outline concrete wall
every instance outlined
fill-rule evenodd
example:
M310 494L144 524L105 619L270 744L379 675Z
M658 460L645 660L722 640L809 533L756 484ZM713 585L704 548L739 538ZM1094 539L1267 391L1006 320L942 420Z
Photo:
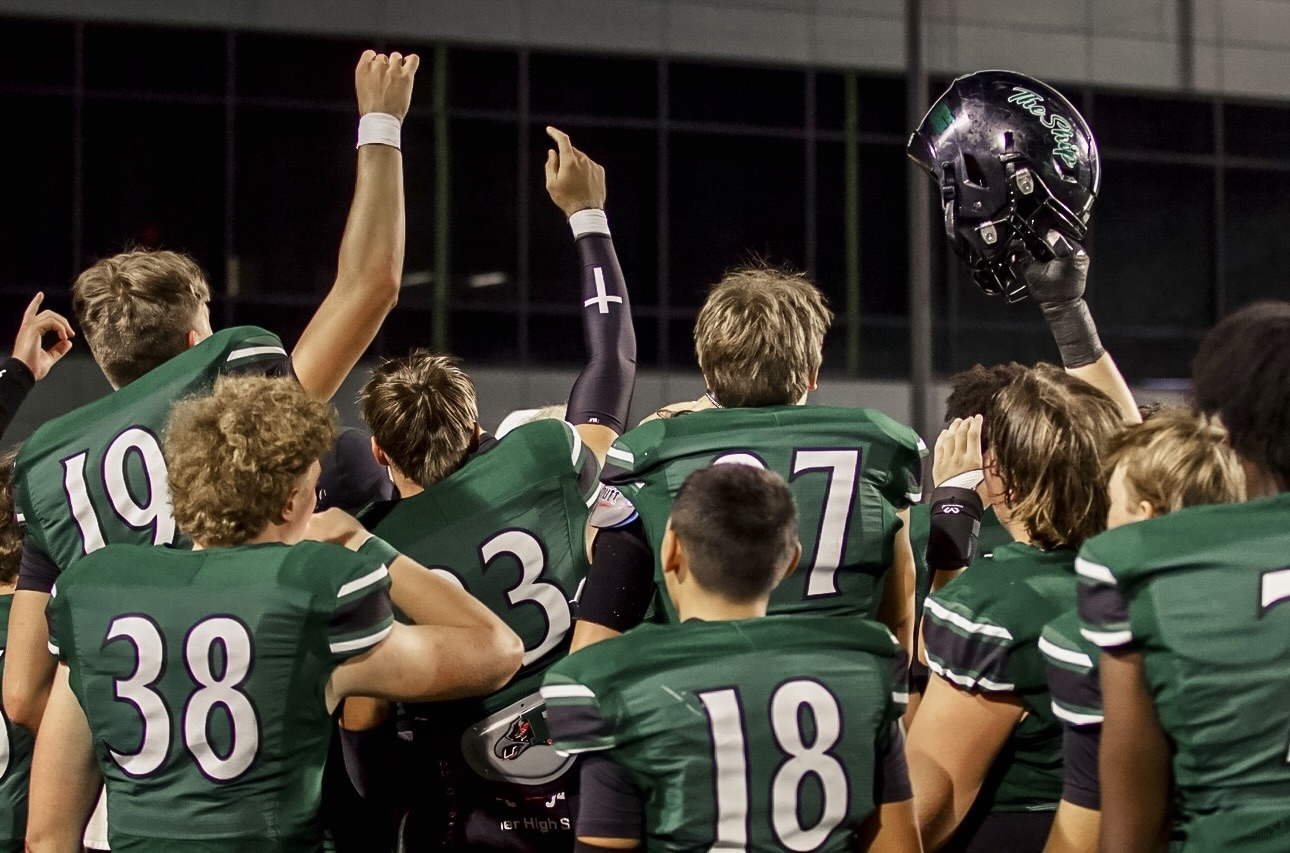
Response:
M564 402L576 376L576 371L472 368L470 372L479 393L481 422L491 431L512 410ZM37 385L0 443L5 448L25 439L40 424L109 393L110 387L90 358L69 356L47 380ZM824 378L811 400L814 404L873 407L904 423L909 423L910 391L908 383ZM699 397L705 385L697 373L683 372L642 371L637 380L632 413L633 423L666 404ZM369 368L361 366L350 377L334 399L346 425L362 426L355 400ZM1183 395L1176 389L1137 389L1140 402L1180 403ZM935 417L939 417L949 388L943 382L934 386L928 404ZM928 437L929 446L935 437Z
M903 69L903 0L0 0L0 12L94 20L138 21L193 26L306 32L420 41L435 40L541 48L847 67L897 71ZM926 0L928 63L934 71L953 73L1002 66L1058 81L1165 90L1180 89L1277 99L1290 97L1290 3L1285 0Z

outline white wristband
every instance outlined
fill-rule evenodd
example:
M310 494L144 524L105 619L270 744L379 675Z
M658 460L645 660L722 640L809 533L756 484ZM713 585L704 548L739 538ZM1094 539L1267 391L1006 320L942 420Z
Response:
M397 117L384 113L374 112L362 115L359 122L356 148L371 144L378 144L390 146L396 149L401 149L401 122Z
M601 234L605 236L611 236L607 222L607 218L604 210L592 208L578 211L569 217L569 224L576 239L588 234Z
M969 489L974 489L984 480L984 474L982 469L975 469L952 477L942 483L938 484L937 488L947 487Z

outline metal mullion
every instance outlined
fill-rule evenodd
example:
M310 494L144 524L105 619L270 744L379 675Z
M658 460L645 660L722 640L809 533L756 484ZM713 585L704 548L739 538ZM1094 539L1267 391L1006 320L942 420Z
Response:
M816 277L818 243L817 222L818 181L817 166L816 135L817 113L815 71L808 69L805 73L804 94L805 108L804 195L804 236L805 268L812 279Z
M529 209L531 200L529 189L530 83L529 50L521 49L518 56L518 111L517 188L518 192L517 253L517 292L519 299L517 323L517 347L521 365L529 364L529 331L530 267L529 259L530 237Z
M1214 281L1213 302L1215 322L1225 316L1227 308L1226 275L1225 215L1226 197L1226 146L1224 120L1224 105L1222 100L1217 98L1212 101L1215 133L1214 138L1215 157L1214 178Z
M670 136L671 130L669 97L670 85L670 71L668 61L665 57L659 61L657 67L657 98L658 102L656 179L657 195L656 223L658 320L656 328L659 367L666 369L671 369L670 348L671 301L670 296Z
M74 25L73 113L72 178L72 275L78 275L81 269L84 255L84 52L85 23L77 21Z
M235 259L236 141L235 113L236 115L236 31L228 30L225 35L225 42L224 133L224 225L223 244L225 268L224 302L222 325L228 327L235 325L235 304L240 296L240 260Z

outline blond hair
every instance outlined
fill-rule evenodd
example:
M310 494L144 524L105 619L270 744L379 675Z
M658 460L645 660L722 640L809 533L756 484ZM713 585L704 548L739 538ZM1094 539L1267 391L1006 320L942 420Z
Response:
M1118 466L1123 466L1126 487L1133 499L1149 502L1158 515L1191 506L1244 501L1246 497L1245 474L1236 451L1230 446L1226 429L1213 417L1197 414L1182 406L1160 409L1142 423L1128 427L1111 439L1106 461L1106 471L1108 475Z
M118 388L126 385L188 348L187 333L197 326L199 309L210 300L210 289L200 268L190 256L170 251L132 250L99 261L79 275L72 287L73 309L91 351L109 381Z
M373 371L360 394L362 414L377 444L398 472L425 488L445 478L461 466L475 438L478 415L476 391L457 358L416 349L406 357L386 360Z
M822 359L823 341L833 318L824 296L804 275L758 265L732 271L712 288L698 316L694 336L698 362L708 387L719 404L726 407L747 407L795 404L807 393L818 374Z
M337 417L330 404L311 398L293 378L221 377L210 396L185 399L174 406L167 425L164 448L177 527L204 547L233 547L253 539L280 517L288 500L312 466L335 441Z
M1042 549L1077 548L1087 539L1104 529L1109 501L1103 470L1108 441L1124 424L1116 403L1100 390L1054 366L1042 364L1025 371L996 395L985 429L987 444L994 454L996 471L1003 482L1011 517L1023 524L1033 543Z

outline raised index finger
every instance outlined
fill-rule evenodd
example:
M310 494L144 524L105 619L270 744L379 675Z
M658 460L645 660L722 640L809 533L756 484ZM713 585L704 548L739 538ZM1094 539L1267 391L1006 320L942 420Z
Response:
M556 142L561 159L570 156L573 152L573 148L571 144L569 136L563 132L551 126L546 126L546 133Z
M34 317L38 311L39 307L43 301L44 293L39 291L33 298L25 310L23 316L23 322L25 323Z

